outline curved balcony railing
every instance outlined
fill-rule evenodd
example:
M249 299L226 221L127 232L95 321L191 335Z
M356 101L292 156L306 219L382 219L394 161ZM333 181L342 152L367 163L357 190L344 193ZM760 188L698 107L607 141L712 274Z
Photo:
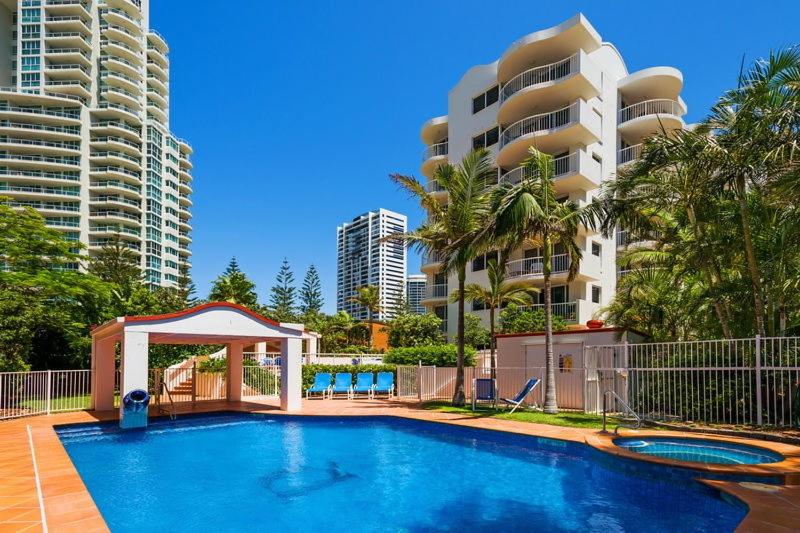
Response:
M514 278L528 276L539 276L543 275L543 257L532 257L508 262L506 268L507 278ZM567 272L570 266L570 257L566 254L559 254L551 256L551 274Z
M448 297L448 284L434 284L426 286L425 297L427 299L443 299Z
M642 149L643 144L639 144L631 146L619 150L618 155L618 165L622 165L633 161L641 157Z
M434 144L428 147L423 151L422 160L425 161L433 157L440 156L448 156L448 147L449 143L445 141L440 143Z
M516 93L526 88L545 83L559 80L572 74L578 70L579 66L579 55L575 54L568 58L550 64L532 68L520 74L513 78L505 84L500 92L500 100L501 104Z
M641 117L650 115L665 114L678 116L682 116L684 112L683 107L676 101L668 99L655 99L637 103L624 108L619 111L619 117L618 121L620 124Z
M556 303L551 303L552 315L561 317L567 322L573 322L577 320L577 302L560 302ZM545 304L532 304L534 305L522 306L521 309L533 311L540 310L544 311Z
M542 131L552 130L569 124L578 120L579 110L578 101L566 107L552 112L532 116L521 120L513 124L504 130L500 138L500 146L501 148L517 139L526 135Z
M444 262L444 255L440 252L428 252L422 255L422 265Z
M579 166L579 152L574 152L570 154L553 160L554 168L554 177L556 178L577 171ZM522 166L520 166L506 173L500 177L500 182L516 184L525 179L532 177L531 171Z

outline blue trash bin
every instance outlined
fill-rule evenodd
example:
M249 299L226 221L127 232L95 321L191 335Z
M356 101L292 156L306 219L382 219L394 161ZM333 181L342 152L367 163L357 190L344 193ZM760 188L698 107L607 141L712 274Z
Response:
M139 389L135 389L124 396L122 403L122 415L120 421L120 427L125 428L147 427L148 408L150 400L150 396L145 390Z

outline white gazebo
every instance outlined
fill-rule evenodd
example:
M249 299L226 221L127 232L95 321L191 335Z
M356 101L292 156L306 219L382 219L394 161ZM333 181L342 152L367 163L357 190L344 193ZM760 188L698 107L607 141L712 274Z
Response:
M163 315L119 317L92 330L92 403L94 410L114 410L115 377L116 373L115 357L116 345L120 343L121 397L136 389L148 390L148 353L150 344L225 344L227 351L227 401L240 401L242 390L242 356L244 347L271 341L280 345L281 359L281 384L280 401L281 409L289 411L298 410L301 405L301 385L302 341L308 341L308 353L316 353L318 334L304 330L301 324L280 324L239 305L225 302L213 302L182 311ZM120 401L120 426L133 427L147 424L143 422L127 421Z

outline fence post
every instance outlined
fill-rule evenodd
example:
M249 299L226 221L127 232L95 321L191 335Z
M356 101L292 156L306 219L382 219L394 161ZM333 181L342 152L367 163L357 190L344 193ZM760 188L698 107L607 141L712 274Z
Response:
M52 378L52 370L47 370L46 387L46 413L49 415L51 412L51 400Z
M193 404L196 403L197 391L197 387L196 374L197 364L195 359L192 364L191 375L192 380L191 391L191 400Z
M422 368L421 359L418 363L417 377L417 381L418 401L422 403Z
M763 425L762 412L762 390L761 371L762 373L761 364L761 336L756 334L755 341L755 367L756 389L756 421L759 426Z

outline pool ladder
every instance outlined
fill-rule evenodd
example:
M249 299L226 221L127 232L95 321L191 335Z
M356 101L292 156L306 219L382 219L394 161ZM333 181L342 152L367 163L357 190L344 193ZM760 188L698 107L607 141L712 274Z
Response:
M159 380L158 391L156 395L156 402L158 407L158 411L163 414L167 414L171 420L175 420L176 416L174 412L174 402L172 398L171 393L163 380ZM165 408L161 401L161 397L162 391L166 393L167 398L169 402L169 408Z
M614 428L614 434L618 434L619 427L623 427L631 429L637 429L641 427L642 423L642 419L615 391L608 389L603 394L603 427L602 432L607 434L607 399L609 395L613 396L619 404L623 406L626 412L630 413L631 417L635 422L629 424L621 423Z

